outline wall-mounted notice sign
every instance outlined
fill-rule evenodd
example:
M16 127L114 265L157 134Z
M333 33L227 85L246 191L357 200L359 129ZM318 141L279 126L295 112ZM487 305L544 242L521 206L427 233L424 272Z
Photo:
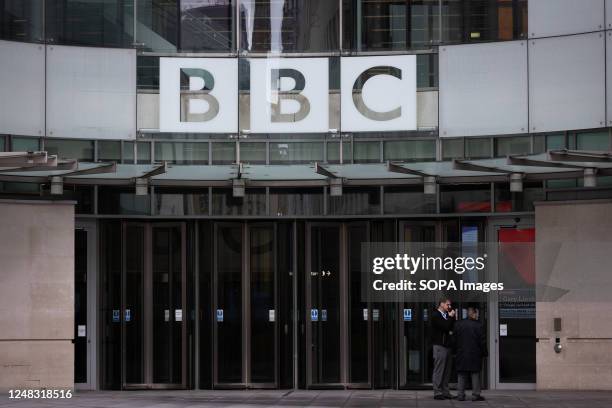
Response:
M318 309L311 309L311 321L318 321Z
M217 322L223 322L224 320L224 313L223 309L217 309L216 312L216 318Z
M363 310L363 320L366 321L368 320L368 310L369 309L365 308Z
M112 312L112 322L117 323L115 322L120 322L120 310L118 309L114 309Z
M165 309L164 312L164 320L165 322L169 322L170 317L170 313L169 309Z
M86 326L84 325L78 325L77 330L77 336L80 337L85 337L86 335Z
M428 309L423 309L423 321L428 321Z
M373 321L379 321L380 314L379 309L373 309L373 314L372 312L373 317Z
M326 309L322 309L321 312L321 321L327 321L327 311Z
M131 320L131 310L129 309L125 309L125 314L124 318L125 322L130 322Z
M412 321L412 309L403 309L403 320L406 321Z
M269 322L275 322L275 311L276 310L273 309L269 310Z
M177 322L181 322L183 319L183 313L182 309L175 309L175 321Z
M504 337L508 335L508 329L507 324L500 324L499 331L500 329L500 336Z

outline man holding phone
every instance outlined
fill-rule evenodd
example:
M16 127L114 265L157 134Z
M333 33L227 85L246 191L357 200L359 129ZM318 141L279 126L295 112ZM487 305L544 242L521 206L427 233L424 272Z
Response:
M450 394L448 386L451 372L452 350L452 337L455 320L456 312L452 307L451 300L445 297L439 301L437 310L432 314L431 323L431 342L433 346L433 372L432 379L434 394L434 399L438 400L451 399L457 398Z

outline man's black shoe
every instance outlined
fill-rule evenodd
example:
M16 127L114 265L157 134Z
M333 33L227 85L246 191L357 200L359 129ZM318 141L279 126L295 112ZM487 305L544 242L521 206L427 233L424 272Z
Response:
M481 396L476 396L478 397L472 397L472 401L485 401L485 398Z
M445 396L441 395L438 395L434 396L434 399L437 400L445 400L446 398Z
M449 394L450 395L444 395L444 398L447 399L456 399L457 397L457 396Z

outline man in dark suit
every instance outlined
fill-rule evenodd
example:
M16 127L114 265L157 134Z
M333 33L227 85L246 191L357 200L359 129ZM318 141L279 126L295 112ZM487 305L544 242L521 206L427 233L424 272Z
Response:
M455 310L452 309L451 302L448 298L443 298L438 303L438 308L432 313L431 324L431 342L433 346L433 372L432 379L434 395L434 399L439 400L456 398L450 392L448 387L451 371L452 353L451 347L452 343L451 338L455 321Z
M465 390L468 377L471 377L472 387L472 401L484 401L485 399L480 394L480 373L482 365L482 359L487 356L486 337L482 324L478 321L479 315L478 310L474 307L468 307L468 319L458 321L455 325L454 329L456 353L456 369L458 377L458 400L465 401Z

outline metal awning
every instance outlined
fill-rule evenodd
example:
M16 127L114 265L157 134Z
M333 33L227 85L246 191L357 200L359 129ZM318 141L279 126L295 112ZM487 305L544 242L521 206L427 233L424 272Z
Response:
M508 182L511 176L520 174L523 180L537 180L575 178L583 177L586 170L593 171L598 175L612 175L612 153L559 150L543 154L512 156L505 158L412 163L398 162L363 164L318 164L258 165L243 164L239 165L182 165L150 164L145 165L60 161L39 152L35 155L14 155L5 161L14 160L15 168L3 165L0 157L0 181L43 183L49 182L52 177L60 177L64 184L105 185L133 185L137 179L146 179L151 186L231 186L234 179L243 179L247 186L271 186L288 187L329 185L332 179L345 185L414 185L423 184L425 179L431 179L440 184L453 184L499 182Z

